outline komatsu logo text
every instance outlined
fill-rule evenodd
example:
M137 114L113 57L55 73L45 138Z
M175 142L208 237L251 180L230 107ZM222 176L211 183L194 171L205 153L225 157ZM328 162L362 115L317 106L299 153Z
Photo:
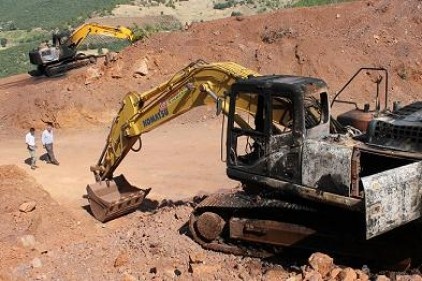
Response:
M143 122L143 126L146 127L151 125L157 121L163 118L168 115L169 115L169 112L167 107L165 107L159 109L158 113L155 114L142 121Z

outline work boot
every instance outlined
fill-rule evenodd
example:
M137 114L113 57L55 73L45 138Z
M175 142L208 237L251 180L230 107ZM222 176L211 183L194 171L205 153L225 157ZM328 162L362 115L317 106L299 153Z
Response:
M57 161L53 161L52 164L59 166L59 162Z

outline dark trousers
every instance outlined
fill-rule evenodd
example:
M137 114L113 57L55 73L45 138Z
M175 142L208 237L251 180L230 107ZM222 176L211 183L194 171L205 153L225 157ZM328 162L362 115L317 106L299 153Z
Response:
M48 162L57 163L58 163L58 162L55 157L53 147L53 143L49 144L45 144L45 148L47 152L48 159L47 160Z

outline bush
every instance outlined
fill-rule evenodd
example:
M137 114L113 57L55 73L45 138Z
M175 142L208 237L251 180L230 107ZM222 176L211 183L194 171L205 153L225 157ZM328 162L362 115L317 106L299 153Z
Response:
M215 3L213 7L215 9L220 9L220 10L232 7L235 5L233 0L230 0L225 2L219 3Z
M241 12L237 11L233 11L231 14L232 18L234 16L242 16L243 14Z
M2 66L0 69L0 77L4 77L21 73L26 72L30 67L28 55L28 50L32 49L29 44L25 44L20 46L14 46L0 51L0 65Z
M7 43L7 39L5 38L0 38L0 44L2 47L6 47Z

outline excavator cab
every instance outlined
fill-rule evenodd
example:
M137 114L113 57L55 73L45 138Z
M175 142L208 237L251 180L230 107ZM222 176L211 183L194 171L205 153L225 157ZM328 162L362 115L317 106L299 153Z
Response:
M325 82L316 78L286 76L268 76L266 77L254 77L234 84L230 95L230 108L229 115L227 152L228 158L228 172L229 176L245 183L254 175L274 178L290 182L301 183L301 155L302 145L305 137L329 135L329 108ZM235 123L238 115L246 121L247 125Z

